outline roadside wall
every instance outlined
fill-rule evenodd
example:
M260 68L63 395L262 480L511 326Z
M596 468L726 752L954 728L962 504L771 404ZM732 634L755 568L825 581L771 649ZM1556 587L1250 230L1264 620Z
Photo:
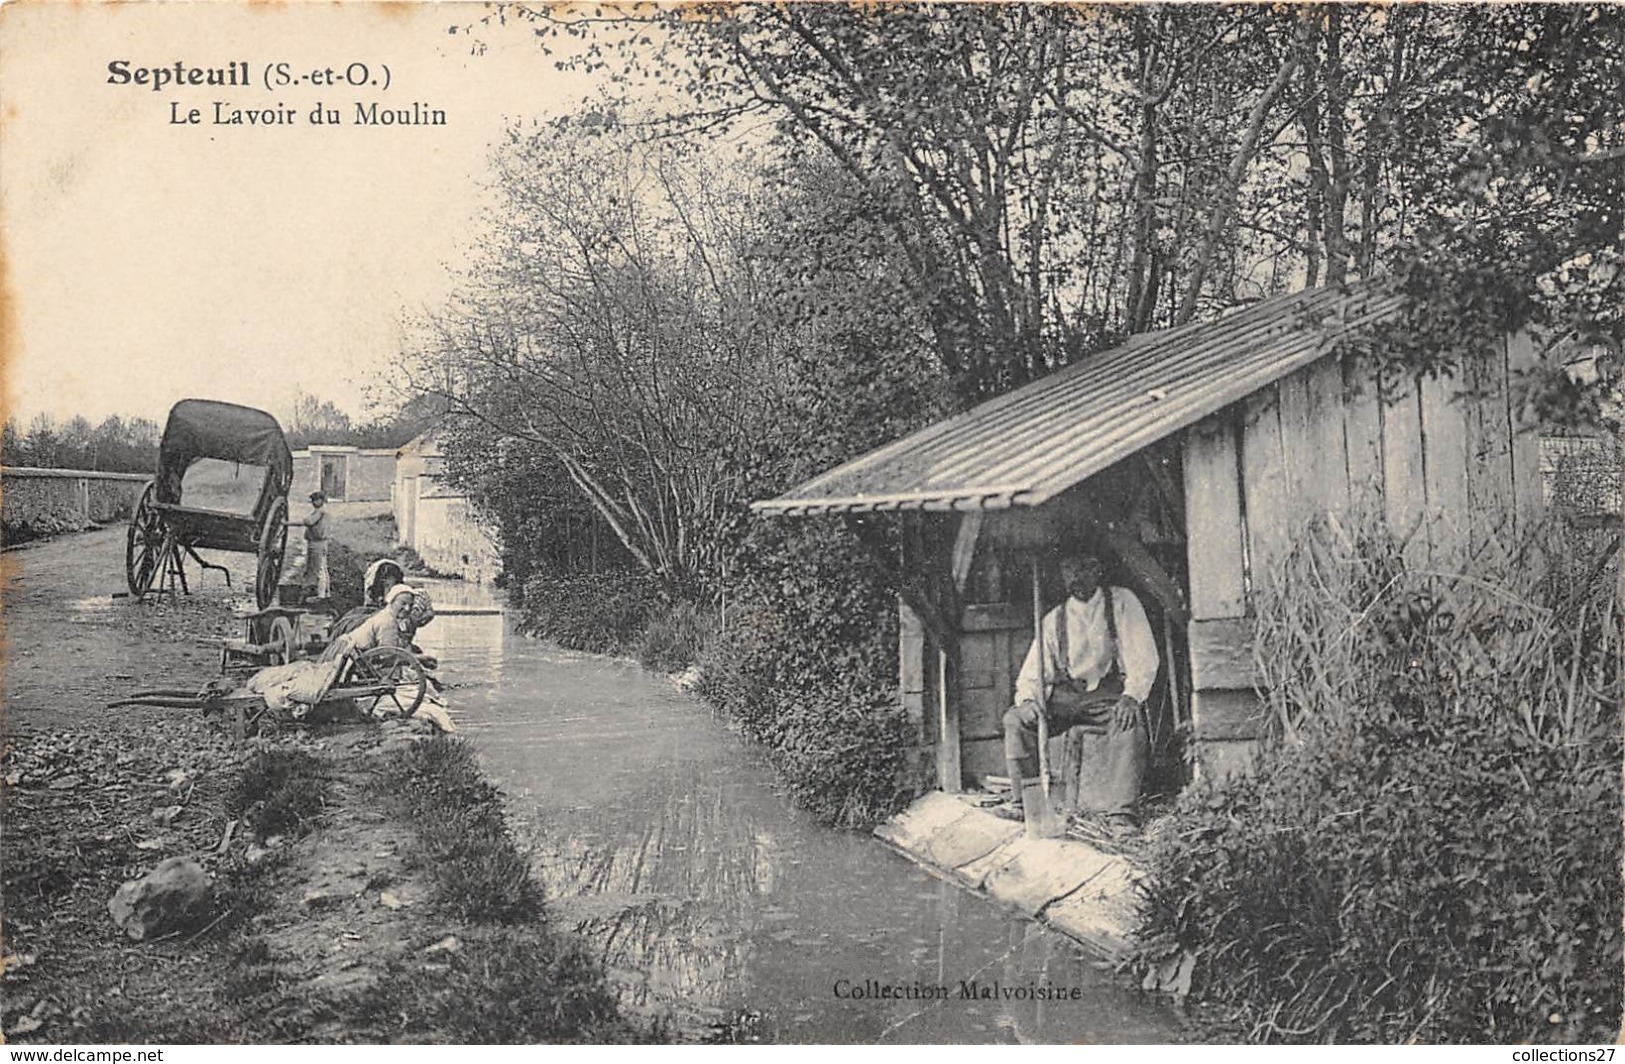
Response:
M0 525L7 543L60 532L79 530L94 524L127 521L151 476L91 471L9 467L0 470Z

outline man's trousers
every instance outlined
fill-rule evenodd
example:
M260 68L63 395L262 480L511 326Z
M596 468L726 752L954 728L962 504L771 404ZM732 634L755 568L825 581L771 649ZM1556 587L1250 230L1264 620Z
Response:
M1149 755L1143 712L1136 712L1134 726L1119 731L1114 724L1115 708L1122 693L1121 680L1110 676L1091 692L1075 680L1054 684L1048 701L1047 718L1050 737L1056 737L1078 727L1092 734L1084 741L1090 749L1084 757L1084 773L1097 772L1094 778L1079 781L1080 807L1104 813L1129 812L1139 797ZM1019 800L1023 780L1038 777L1038 704L1027 700L1008 709L1003 719L1006 757L1014 796Z

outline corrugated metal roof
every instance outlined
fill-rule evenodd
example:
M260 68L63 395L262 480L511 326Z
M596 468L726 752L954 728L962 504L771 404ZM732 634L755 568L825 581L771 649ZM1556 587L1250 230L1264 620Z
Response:
M852 460L779 497L754 503L753 510L777 515L896 510L971 510L1037 506L1133 453L1320 358L1345 333L1395 316L1403 298L1368 287L1350 292L1331 288L1274 297L1214 321L1146 334Z

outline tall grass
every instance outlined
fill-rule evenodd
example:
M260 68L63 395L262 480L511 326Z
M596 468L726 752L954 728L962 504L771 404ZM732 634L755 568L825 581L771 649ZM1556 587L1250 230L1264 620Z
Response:
M1621 1007L1619 539L1585 543L1559 525L1504 550L1492 543L1461 565L1419 561L1420 544L1404 544L1374 529L1324 522L1311 527L1259 591L1257 657L1274 734L1251 776L1192 788L1152 850L1145 911L1147 983L1176 982L1231 1012L1247 1037L1265 1041L1590 1041L1617 1035Z

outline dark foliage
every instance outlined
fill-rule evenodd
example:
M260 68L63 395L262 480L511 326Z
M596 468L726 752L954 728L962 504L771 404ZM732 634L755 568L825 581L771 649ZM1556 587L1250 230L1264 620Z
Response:
M690 603L681 602L669 608L656 608L651 611L649 621L637 645L637 658L642 666L655 671L671 673L683 670L699 661L712 638L713 625L706 612Z
M896 688L897 611L894 576L877 559L885 556L885 526L862 530L882 537L878 545L864 545L859 532L834 520L760 525L747 542L748 605L731 613L728 627L703 661L700 695L767 748L796 801L827 823L854 827L870 825L896 811L910 797L908 729Z
M7 520L0 524L0 541L7 545L12 545L50 537L66 533L83 531L94 526L75 509L65 507L46 513L14 521Z
M551 640L564 647L591 653L626 654L638 646L647 627L652 594L645 580L629 573L613 571L596 573L550 573L530 576L523 585L523 625L528 632Z
M328 550L329 581L331 602L339 615L363 605L365 571L371 561L337 540L330 539Z

